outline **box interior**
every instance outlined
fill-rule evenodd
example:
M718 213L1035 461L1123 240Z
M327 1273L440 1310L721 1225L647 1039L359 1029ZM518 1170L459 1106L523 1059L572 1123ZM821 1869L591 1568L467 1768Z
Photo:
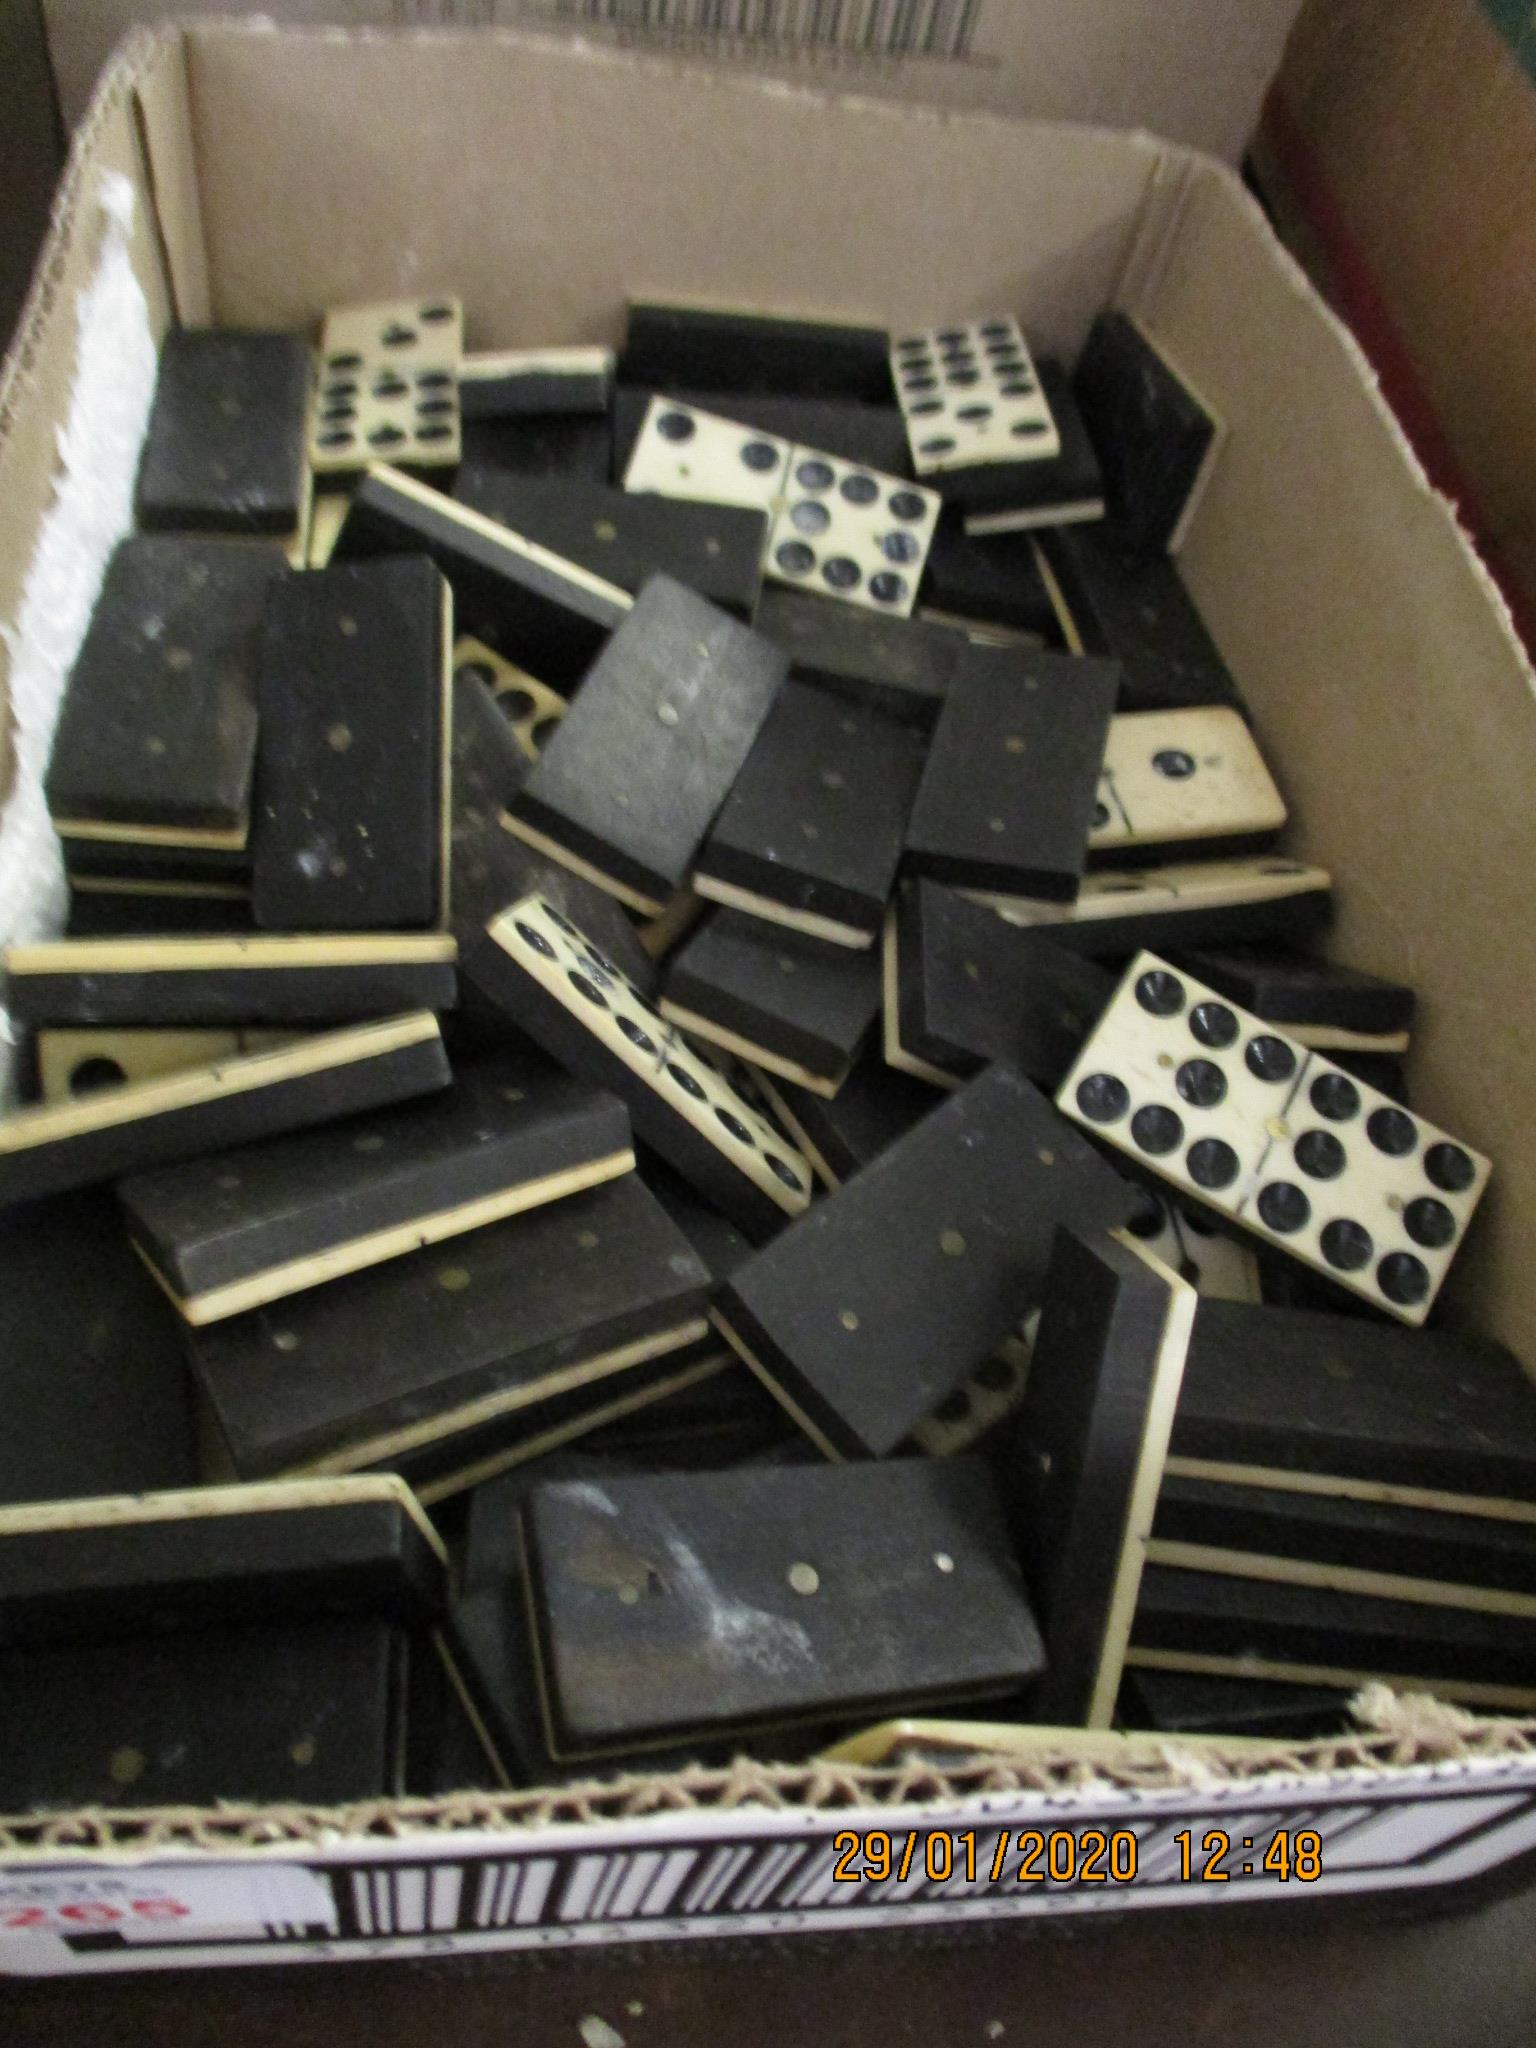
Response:
M1227 444L1180 563L1245 692L1294 810L1293 849L1337 870L1337 957L1414 983L1422 1001L1412 1072L1424 1111L1495 1158L1494 1182L1456 1289L1476 1318L1536 1365L1536 1275L1520 1255L1519 1219L1536 1208L1536 1094L1519 1033L1528 875L1536 866L1536 724L1530 668L1450 506L1429 489L1352 341L1317 299L1230 171L1144 137L833 97L668 60L523 38L254 30L212 25L144 34L130 43L83 128L59 200L58 227L0 387L0 618L12 618L49 488L74 365L74 305L95 260L90 195L103 168L127 175L152 202L138 211L133 256L156 322L308 326L328 302L445 287L464 296L471 348L617 339L631 292L920 325L1002 309L1017 313L1038 348L1073 356L1097 310L1118 302L1144 318L1231 427Z

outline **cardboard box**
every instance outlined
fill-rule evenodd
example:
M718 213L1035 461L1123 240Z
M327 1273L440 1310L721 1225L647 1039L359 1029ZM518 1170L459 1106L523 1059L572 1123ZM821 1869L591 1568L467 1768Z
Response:
M1299 0L1017 0L43 0L65 120L77 120L114 45L133 26L175 16L252 15L291 25L334 23L355 26L514 26L574 34L691 57L706 55L729 67L946 105L982 107L1040 118L1140 127L1236 162L1248 140Z
M1528 202L1536 167L1536 20L1522 0L1308 0L1267 103L1255 153L1266 195L1321 285L1358 333L1435 484L1458 502L1530 645L1536 645L1536 411L1528 368L1536 313L1536 212Z
M1536 1283L1523 1229L1536 1207L1536 1101L1521 1029L1532 962L1528 877L1536 863L1536 710L1530 669L1450 508L1428 486L1346 332L1321 304L1230 171L1147 138L821 97L666 61L507 36L357 37L206 26L136 39L110 74L76 143L40 282L0 387L0 617L9 621L57 507L62 427L71 480L111 451L79 442L95 387L74 373L97 333L101 275L130 263L157 330L171 320L300 324L347 297L450 284L465 295L475 346L616 339L631 290L861 316L908 327L1006 306L1044 347L1073 353L1099 307L1118 302L1160 335L1231 429L1222 460L1192 524L1181 562L1286 780L1299 852L1338 871L1340 958L1414 981L1423 1001L1414 1080L1426 1111L1496 1156L1497 1174L1458 1292L1515 1349L1536 1358ZM1383 1704L1378 1729L1344 1741L1196 1759L1172 1746L1038 1730L945 1764L764 1766L348 1811L245 1810L0 1819L0 1971L35 1973L552 1947L1392 1893L1438 1894L1536 1851L1536 1722L1488 1721L1421 1701ZM1084 1828L1136 1837L1136 1883L992 1882L997 1830ZM1223 1826L1240 1842L1307 1827L1322 1840L1322 1876L1285 1884L1258 1868L1219 1886L1184 1881L1182 1842ZM842 1883L836 1866L859 1829L915 1844L906 1869L882 1885ZM975 1831L976 1865L928 1874L929 1831Z

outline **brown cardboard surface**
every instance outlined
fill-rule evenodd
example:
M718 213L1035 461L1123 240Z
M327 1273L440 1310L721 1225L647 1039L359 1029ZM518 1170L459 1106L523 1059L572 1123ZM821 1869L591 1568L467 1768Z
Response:
M192 326L210 321L209 287L184 51L177 43L140 84L135 95L139 130L148 168L150 198L157 219L178 322Z
M577 61L551 40L498 34L467 43L459 36L345 38L320 31L281 37L195 26L189 33L190 88L217 319L298 326L336 300L397 295L464 278L469 348L496 349L563 341L616 342L630 293L916 325L1013 306L1044 350L1075 349L1125 260L1159 153L1150 140L1061 127L1029 132L991 116L917 112L858 98L829 105L809 88L766 88L743 76L656 57L594 49ZM579 197L582 233L561 230ZM380 148L380 136L409 134L410 147Z
M287 25L513 25L571 32L715 59L724 65L939 104L986 107L1036 118L1137 126L1235 162L1245 146L1299 0L931 0L682 0L641 8L632 0L44 0L65 119L77 119L114 44L135 23L218 14L264 15Z
M1536 1281L1521 1267L1521 1229L1536 1187L1535 1094L1517 1043L1530 950L1523 883L1536 855L1536 720L1530 671L1447 505L1429 489L1343 329L1324 310L1229 172L1144 139L811 94L660 60L509 36L360 38L206 26L137 45L82 130L29 322L0 379L0 619L9 614L46 498L73 365L74 303L95 259L95 183L108 165L148 190L133 114L141 109L164 219L141 219L134 253L160 324L168 317L162 248L190 302L205 258L212 317L269 324L307 322L327 300L429 285L463 292L476 346L612 338L626 293L651 290L911 323L1005 306L1020 313L1044 346L1072 352L1100 304L1120 297L1170 349L1231 427L1181 560L1251 703L1298 820L1298 848L1338 867L1341 956L1418 983L1425 1000L1417 1073L1426 1111L1496 1157L1494 1189L1465 1278L1501 1335L1536 1359ZM533 1827L692 1804L901 1802L1016 1784L996 1761L878 1783L818 1768L794 1777L748 1762L718 1773L412 1809L401 1827ZM157 1822L157 1839L227 1849L267 1839L272 1817L233 1809ZM1529 1729L1444 1717L1426 1720L1429 1755L1521 1754ZM1402 1730L1308 1753L1306 1768L1391 1766L1423 1757ZM0 1829L5 1853L57 1849L59 1822ZM282 1824L312 1842L326 1823L297 1811ZM100 1845L118 1823L104 1820L71 1840ZM337 1824L363 1830L385 1822L370 1808ZM886 196L916 186L923 201L906 212ZM1171 1755L1158 1782L1190 1784Z
M1424 424L1409 417L1417 438L1449 489L1465 490L1468 517L1528 616L1536 618L1536 403L1531 399L1530 352L1536 317L1536 85L1478 0L1310 0L1297 24L1271 106L1262 156L1267 182L1321 240L1319 252L1339 295L1373 354L1391 356L1418 386Z

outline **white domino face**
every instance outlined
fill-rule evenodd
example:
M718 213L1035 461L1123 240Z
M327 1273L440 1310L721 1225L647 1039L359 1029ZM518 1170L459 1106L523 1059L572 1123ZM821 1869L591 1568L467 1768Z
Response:
M938 1407L935 1413L912 1431L913 1440L930 1456L951 1456L968 1449L1018 1404L1023 1394L1038 1316L1034 1313L1019 1336L1005 1340L992 1357Z
M310 464L318 475L358 470L375 461L418 467L456 465L462 452L458 382L462 352L462 307L457 300L441 296L336 309L324 321L310 430Z
M1058 1107L1074 1121L1242 1227L1406 1323L1424 1322L1490 1175L1489 1161L1330 1062L1145 951L1137 957L1057 1096Z
M912 609L942 505L937 493L814 449L797 446L714 415L660 398L652 400L624 478L627 491L747 506L767 513L769 524L763 573L772 580L881 613L906 616Z
M789 1215L799 1215L809 1206L813 1183L810 1165L732 1085L712 1062L700 1057L646 1000L632 982L562 914L535 893L501 914L489 928L497 944L592 1036L657 1094L673 1114L680 1117Z
M1216 707L1123 714L1112 719L1089 844L1091 848L1162 844L1276 831L1286 822L1286 806L1243 718L1230 708Z
M332 357L353 358L366 362L391 361L399 367L412 369L444 361L457 365L463 353L463 314L461 301L445 294L424 297L357 304L330 309L324 319L321 337L322 368L330 368Z
M771 518L764 572L772 580L875 611L905 616L912 611L942 504L936 493L814 450L797 448L791 451L782 502Z
M1015 320L999 317L976 323L950 326L900 337L892 348L892 374L906 423L914 469L921 477L984 463L1017 464L1059 456L1060 437L1022 332Z
M483 683L492 693L509 724L521 751L530 762L535 762L569 706L563 697L476 639L463 636L454 645L454 676L469 675Z
M996 908L1006 921L1025 926L1174 911L1248 905L1328 890L1332 881L1327 871L1278 855L1245 859L1215 860L1128 870L1098 870L1085 876L1077 902L1069 904L969 890L960 893Z
M624 490L692 501L736 505L770 513L783 491L792 449L790 442L692 407L659 398L652 399L625 473Z
M1252 1250L1216 1226L1207 1216L1190 1206L1180 1211L1170 1202L1148 1190L1145 1207L1126 1226L1151 1256L1193 1285L1201 1296L1259 1304L1263 1299L1257 1260Z

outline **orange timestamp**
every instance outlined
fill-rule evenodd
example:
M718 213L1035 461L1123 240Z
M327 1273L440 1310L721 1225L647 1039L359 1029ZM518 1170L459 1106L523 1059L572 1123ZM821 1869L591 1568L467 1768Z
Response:
M1139 1842L1132 1830L1075 1829L968 1830L934 1829L843 1831L834 1838L834 1880L847 1883L986 1881L991 1884L1127 1885L1139 1876ZM1157 1873L1161 1881L1219 1883L1236 1876L1268 1876L1283 1882L1311 1883L1322 1875L1322 1843L1316 1830L1278 1830L1266 1838L1232 1837L1228 1831L1183 1829L1172 1838L1178 1863Z
M900 1882L916 1877L938 1884L960 1879L971 1885L984 1878L991 1883L1130 1883L1137 1875L1137 1838L1131 1831L1077 1830L972 1830L916 1829L894 1836L885 1830L849 1831L836 1835L834 1878L846 1882Z

